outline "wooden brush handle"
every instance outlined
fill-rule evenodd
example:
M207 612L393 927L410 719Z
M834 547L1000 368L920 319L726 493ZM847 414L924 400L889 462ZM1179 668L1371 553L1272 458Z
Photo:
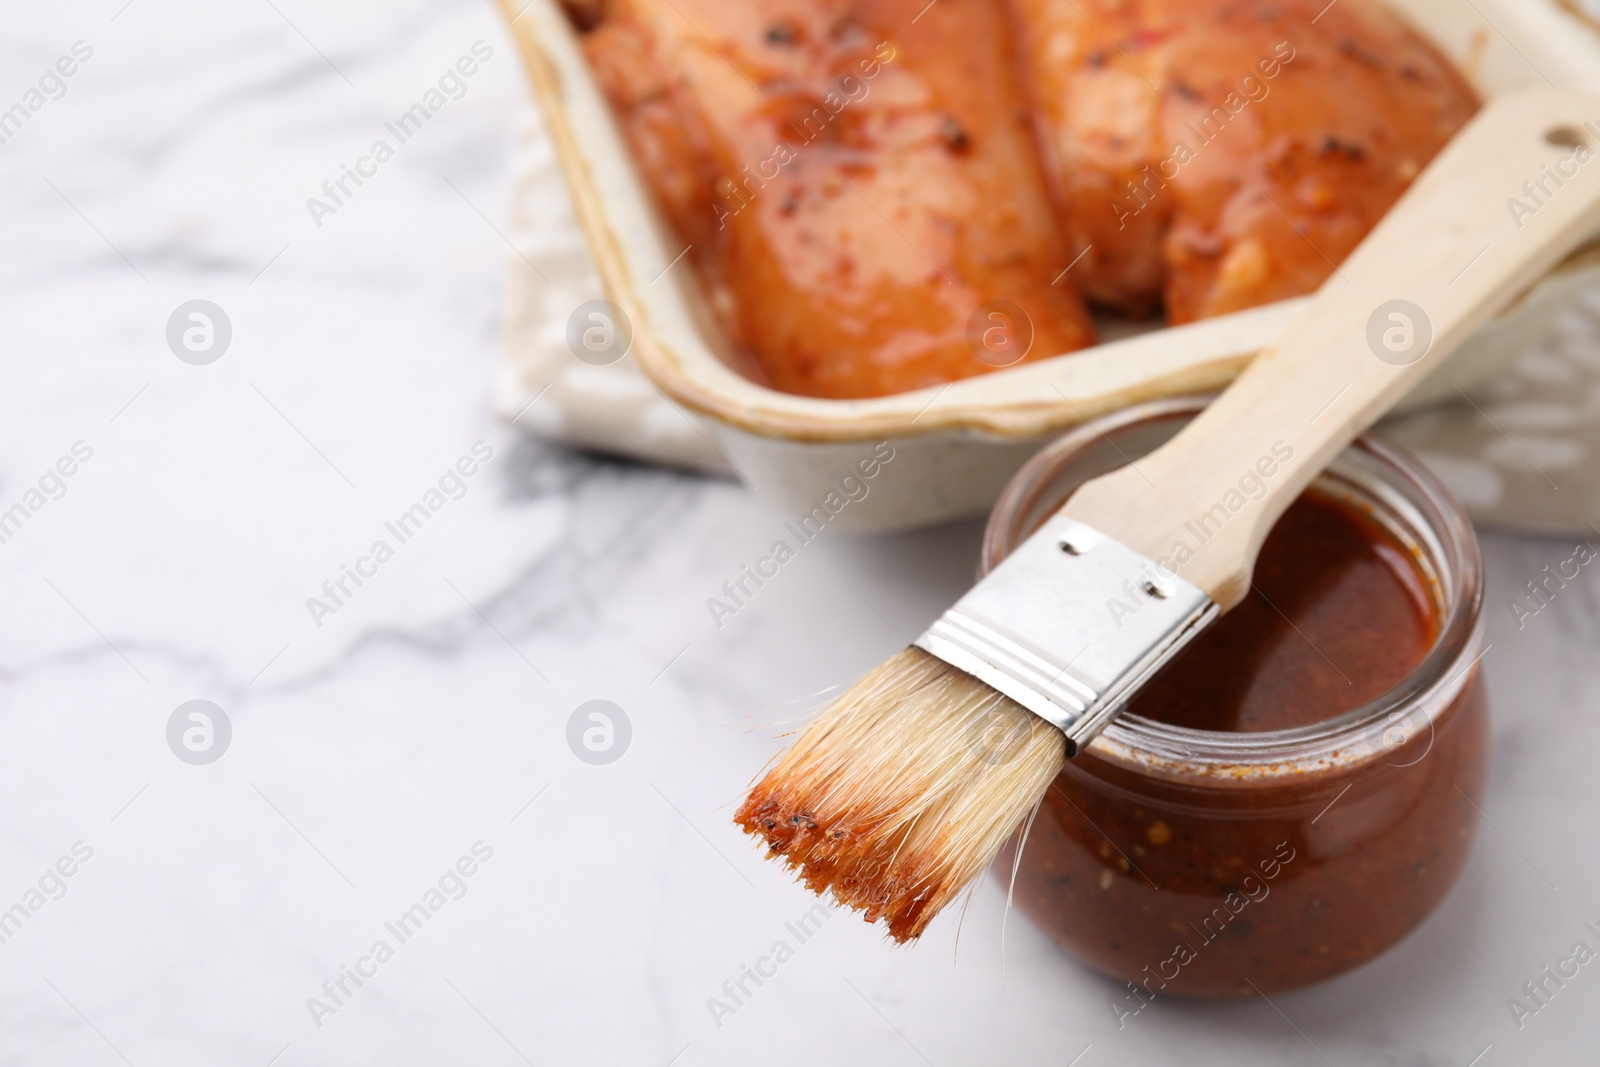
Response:
M1259 548L1278 517L1325 466L1493 314L1511 303L1600 226L1600 98L1549 88L1512 93L1488 103L1442 152L1366 239L1321 287L1305 313L1220 396L1169 443L1136 463L1084 484L1062 510L1168 567L1228 610L1245 597Z

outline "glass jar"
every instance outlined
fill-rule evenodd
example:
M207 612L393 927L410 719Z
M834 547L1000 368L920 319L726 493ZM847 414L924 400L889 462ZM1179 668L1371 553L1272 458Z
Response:
M1475 827L1486 762L1487 712L1480 671L1482 564L1471 522L1438 481L1412 457L1391 444L1364 437L1345 450L1314 487L1375 519L1407 550L1433 601L1437 638L1403 681L1373 701L1312 725L1263 732L1220 732L1184 728L1125 713L1063 768L1033 821L1014 875L1017 906L1076 959L1128 984L1113 1010L1123 1024L1157 996L1242 997L1303 986L1360 965L1399 941L1435 909L1462 869ZM979 572L987 573L1085 480L1139 458L1164 442L1205 406L1206 398L1182 398L1138 406L1067 433L1028 462L1008 484L990 517ZM1009 880L1015 857L1007 850L995 870Z

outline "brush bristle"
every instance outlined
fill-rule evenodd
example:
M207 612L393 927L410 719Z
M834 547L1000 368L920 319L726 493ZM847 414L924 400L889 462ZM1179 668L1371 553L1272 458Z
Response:
M783 859L815 893L831 892L841 904L865 911L867 921L884 920L893 939L903 942L916 938L941 908L971 883L1040 801L1065 759L1065 741L1058 729L976 679L913 646L887 660L845 693L812 723L751 792L734 818L746 831L767 841L770 854Z

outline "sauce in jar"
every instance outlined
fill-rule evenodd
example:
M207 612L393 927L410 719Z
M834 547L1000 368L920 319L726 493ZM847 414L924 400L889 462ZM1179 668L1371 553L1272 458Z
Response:
M1015 900L1024 912L1075 958L1126 983L1110 1004L1121 1025L1160 996L1249 996L1302 986L1359 965L1400 940L1436 907L1460 871L1471 842L1484 772L1487 719L1478 656L1481 567L1469 523L1424 469L1393 447L1362 441L1283 515L1261 550L1250 597L1189 646L1135 698L1127 712L1064 768L1045 797L1016 869ZM1019 473L1029 491L997 506L984 562L991 567L1026 524L1018 516L1043 501L1047 513L1071 491L1047 469ZM1066 468L1075 457L1068 447L1033 463ZM1009 877L1010 850L995 867Z
M1214 731L1266 731L1317 723L1363 705L1399 683L1426 655L1438 631L1425 582L1406 550L1380 524L1346 504L1314 491L1304 494L1282 516L1261 548L1248 598L1203 633L1129 704L1131 713L1177 726Z

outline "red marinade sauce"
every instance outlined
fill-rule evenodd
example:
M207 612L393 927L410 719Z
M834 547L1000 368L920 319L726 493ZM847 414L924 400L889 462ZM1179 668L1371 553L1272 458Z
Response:
M1414 730L1393 740L1397 724L1384 718L1336 755L1293 768L1241 755L1238 768L1124 760L1115 745L1092 745L1065 765L1044 798L1017 863L1014 890L1017 905L1073 957L1119 980L1107 998L1119 1026L1168 997L1270 996L1358 966L1400 940L1436 907L1462 869L1478 817L1471 798L1481 796L1487 747L1487 712L1481 675L1467 674L1463 689L1430 719L1408 715L1400 724ZM1426 661L1439 635L1440 600L1416 557L1395 534L1355 502L1310 490L1286 510L1262 546L1249 596L1197 638L1133 700L1128 714L1175 726L1244 736L1332 721L1393 693ZM996 870L1009 879L1014 852L1007 847Z
M1132 701L1128 712L1172 725L1215 731L1254 732L1309 725L1360 707L1394 687L1424 658L1438 634L1431 598L1410 554L1385 527L1350 505L1313 490L1302 495L1274 526L1259 555L1250 596L1201 635Z

